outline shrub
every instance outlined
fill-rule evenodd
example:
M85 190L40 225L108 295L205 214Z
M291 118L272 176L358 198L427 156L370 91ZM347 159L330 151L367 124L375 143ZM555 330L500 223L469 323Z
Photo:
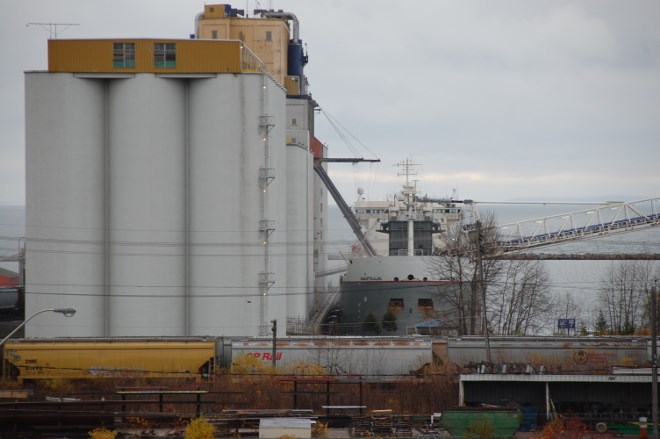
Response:
M208 422L209 421L204 418L199 417L191 420L189 424L186 427L184 435L185 439L213 439L216 431L216 427Z
M88 433L90 439L115 439L117 435L117 433L109 430L105 428L96 428Z
M323 439L327 438L328 430L328 424L317 421L314 425L312 429L312 435L314 438Z
M313 363L305 361L297 361L289 364L285 369L286 373L290 375L299 376L323 376L327 375L327 370L318 364Z
M269 373L271 365L258 358L248 354L242 354L235 357L230 369L230 373L236 375L260 375Z

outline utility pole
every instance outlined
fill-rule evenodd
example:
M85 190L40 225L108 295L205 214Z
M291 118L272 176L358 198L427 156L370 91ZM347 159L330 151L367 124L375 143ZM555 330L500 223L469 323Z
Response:
M479 286L481 291L482 313L482 325L484 337L486 354L486 359L488 363L491 363L491 354L489 340L489 334L487 324L486 295L486 289L484 281L483 267L482 234L481 222L477 220L476 225L476 240L475 240L477 256L478 260L477 261L478 276Z
M652 387L652 439L658 439L658 398L657 355L657 285L658 279L655 278L651 296L651 335L652 353L651 357Z
M276 366L276 360L277 350L276 346L277 336L277 320L275 319L271 320L272 326L272 366L274 370Z

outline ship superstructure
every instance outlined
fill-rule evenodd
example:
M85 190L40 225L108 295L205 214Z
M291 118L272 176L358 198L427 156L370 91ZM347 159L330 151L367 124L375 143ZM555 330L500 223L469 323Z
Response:
M360 223L368 239L376 251L377 255L386 256L429 256L444 248L444 241L448 230L462 220L463 202L452 197L445 199L431 199L419 197L416 182L410 179L416 174L415 169L418 165L407 159L397 165L402 169L399 175L405 177L405 181L400 192L385 200L367 200L362 189L358 189L358 198L353 205L354 214ZM356 257L362 249L357 244L352 250Z
M448 309L442 294L451 284L430 267L429 259L443 250L451 230L462 222L464 203L451 197L446 199L431 199L419 196L416 184L411 178L415 173L416 164L409 160L399 163L400 175L406 178L401 191L388 200L368 201L362 191L358 192L359 197L353 206L354 212L376 254L372 256L365 255L359 242L353 245L346 272L341 279L339 299L335 318L330 317L328 327L332 331L347 334L370 334L369 321L387 322L382 332L399 335L423 332L430 333L451 333L453 328L443 326L442 316Z

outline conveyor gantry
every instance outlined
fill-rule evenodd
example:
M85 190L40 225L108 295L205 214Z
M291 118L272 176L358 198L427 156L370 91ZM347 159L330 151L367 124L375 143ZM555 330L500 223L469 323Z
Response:
M630 202L614 202L584 210L556 215L497 226L500 238L500 244L502 252L509 252L555 244L574 240L600 237L606 235L627 232L655 226L660 224L660 197L646 199Z
M351 228L363 247L368 256L376 256L376 251L375 250L363 232L359 223L353 214L351 209L345 201L334 184L329 177L322 166L321 160L315 160L314 167L315 171L322 181L334 199ZM340 159L325 159L322 161L337 161Z

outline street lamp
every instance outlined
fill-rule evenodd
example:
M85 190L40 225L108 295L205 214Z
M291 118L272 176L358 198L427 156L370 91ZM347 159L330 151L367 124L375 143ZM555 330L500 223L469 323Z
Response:
M76 310L72 308L58 308L54 309L45 309L37 312L33 314L26 319L12 331L4 338L0 342L0 347L2 347L6 341L10 339L14 334L26 325L28 321L40 314L48 312L53 312L62 314L67 317L73 316L76 312Z
M657 290L658 279L655 278L651 296L651 338L652 336L651 345L652 349L651 362L652 386L652 422L653 426L652 437L654 439L658 439L658 376L657 369L658 365L657 350L657 300L658 288Z

